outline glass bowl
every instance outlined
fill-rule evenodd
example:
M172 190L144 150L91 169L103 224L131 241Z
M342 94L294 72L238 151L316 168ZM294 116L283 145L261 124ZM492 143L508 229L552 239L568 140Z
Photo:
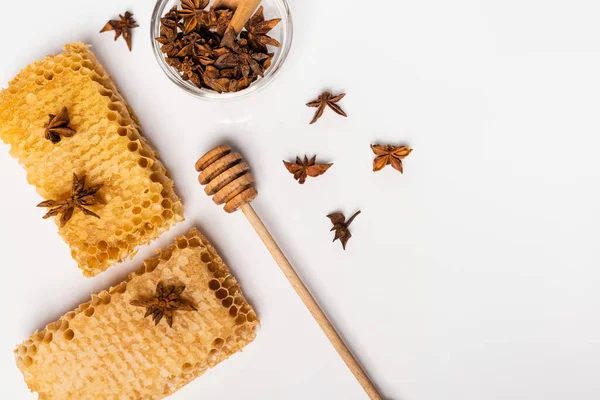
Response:
M281 22L268 34L282 44L280 48L268 47L274 54L271 66L265 71L264 76L259 78L248 87L237 92L219 93L210 89L197 87L192 83L183 79L177 70L166 63L165 56L160 49L161 45L154 39L160 36L161 18L175 5L180 6L180 0L157 0L151 23L151 38L153 51L158 62L163 71L170 80L180 88L192 96L207 100L231 100L243 98L266 87L277 76L287 57L291 46L293 35L293 26L290 11L286 0L264 0L260 3L264 8L265 20L281 18Z

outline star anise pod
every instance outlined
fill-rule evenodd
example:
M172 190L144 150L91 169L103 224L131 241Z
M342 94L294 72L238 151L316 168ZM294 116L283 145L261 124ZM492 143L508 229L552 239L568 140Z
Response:
M345 216L341 213L334 213L327 216L331 221L334 226L331 230L335 232L334 242L339 239L342 244L344 251L348 241L352 236L349 230L349 226L353 221L362 211L357 211L351 218L346 221Z
M161 24L160 33L162 34L155 40L162 44L161 51L169 57L174 57L181 49L181 41L179 37L177 22L171 20L167 20Z
M100 32L115 31L115 41L122 35L127 44L130 51L132 50L132 41L131 30L139 26L133 18L133 14L127 11L124 16L119 13L119 20L111 20L108 22L106 24Z
M49 200L39 203L36 207L42 207L51 208L43 218L45 219L61 214L60 223L61 227L65 225L71 218L76 208L80 210L86 215L100 218L100 216L83 206L91 206L101 204L101 200L96 195L99 189L104 186L101 184L86 189L85 184L86 176L84 175L80 178L73 172L73 177L72 190L70 198L63 200Z
M246 31L243 37L246 37L250 46L257 51L267 52L267 45L278 47L282 45L276 40L268 36L267 33L273 29L281 20L280 18L265 21L264 16L264 10L263 6L260 6L253 16L249 19L245 26Z
M213 29L216 31L217 35L221 37L225 34L233 15L232 11L224 9L215 10L214 7L211 7L210 11L205 11L202 15L200 22L200 24L208 29Z
M45 138L49 140L55 144L61 141L61 137L71 137L75 135L76 131L69 127L70 121L68 113L67 107L63 107L57 115L49 114L49 123L45 125Z
M327 107L331 108L334 112L347 118L347 114L336 103L340 101L345 95L345 93L335 96L328 92L324 92L318 96L317 100L315 100L306 104L309 107L319 107L315 114L310 124L314 123L322 116L325 109Z
M181 0L181 5L182 9L179 11L179 15L184 19L183 32L185 35L191 32L197 27L205 9L209 3L209 0Z
M393 168L403 174L403 167L402 160L412 152L412 149L406 146L380 145L371 145L371 148L377 157L373 160L373 172L378 171L391 164Z
M227 53L221 56L215 61L214 65L219 68L234 68L243 78L247 78L250 76L263 76L264 70L260 62L265 60L269 57L263 53L251 53L248 49L242 48L235 52Z
M321 175L325 173L333 164L316 164L316 155L309 160L306 155L302 161L300 157L296 157L296 163L291 163L284 161L283 162L288 171L294 175L294 179L296 179L299 184L304 184L308 176L312 177L316 177Z
M173 318L175 311L198 311L190 302L180 298L186 287L184 284L167 284L160 281L157 286L154 297L149 300L132 300L129 304L139 307L143 307L147 309L144 318L151 316L156 326L164 317L172 329L173 322Z
M191 33L181 40L183 46L180 50L174 57L183 57L190 56L196 58L205 57L209 57L213 55L212 51L210 47L206 45L206 41L199 34L195 33Z

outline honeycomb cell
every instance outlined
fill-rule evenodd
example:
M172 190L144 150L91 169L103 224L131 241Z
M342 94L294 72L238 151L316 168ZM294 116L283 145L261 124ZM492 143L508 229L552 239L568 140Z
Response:
M226 298L228 295L228 294L227 290L223 289L218 289L216 293L216 297L221 300Z
M202 262L207 263L209 263L211 260L211 258L209 254L207 253L202 253L201 258Z
M33 360L30 356L26 356L22 358L22 362L25 367L29 367L33 364Z
M96 269L100 265L97 259L95 258L88 258L87 265L88 267L92 269Z
M116 247L112 247L112 246L108 248L108 252L110 259L118 259L119 255L119 249Z
M239 291L239 287L237 286L230 286L232 287L228 288L228 291L231 296L235 296Z
M84 315L87 317L91 317L93 316L95 312L95 308L94 307L90 307L84 311Z
M38 349L36 345L32 344L27 349L27 354L33 357L34 356L38 353L37 352Z
M147 272L153 272L159 264L160 262L159 258L155 258L147 260L144 263Z
M211 273L215 273L219 268L219 267L216 263L212 262L208 265L208 268Z
M239 314L235 321L237 325L241 325L247 322L246 316L242 314Z
M138 147L138 142L129 142L127 145L127 147L130 152L134 152L137 151Z
M47 330L50 332L57 332L61 325L61 320L57 321L48 325Z
M70 329L68 329L68 330L64 332L63 337L66 341L72 341L75 335L74 331Z
M229 277L228 277L222 282L222 286L227 289L236 284L236 279L231 276Z
M216 278L223 278L225 276L225 272L221 270L217 270L214 274L213 276Z
M214 340L212 345L213 345L214 348L220 349L224 344L225 343L223 339L219 337Z
M161 255L161 259L165 261L167 261L171 258L172 254L172 249L168 249L168 250L162 252Z
M53 333L51 332L46 332L44 336L43 343L46 344L50 344L52 342L53 338Z
M177 243L177 247L180 249L184 249L188 247L188 241L184 238L180 238L182 239L178 239Z
M106 241L102 240L98 242L96 246L101 251L106 251L108 248L108 243Z
M233 297L228 297L222 300L222 302L223 306L227 308L228 308L232 305L234 300Z
M192 247L199 247L201 244L200 240L196 238L193 238L189 240L189 246Z
M216 291L220 289L220 283L218 280L214 279L210 281L208 285L211 290Z

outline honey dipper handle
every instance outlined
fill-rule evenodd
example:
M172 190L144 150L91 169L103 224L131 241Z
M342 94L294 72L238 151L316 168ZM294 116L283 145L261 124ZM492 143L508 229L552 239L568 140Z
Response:
M341 338L318 304L295 271L263 223L250 204L246 203L240 208L246 216L292 286L336 350L365 391L371 400L382 400L381 396L367 375L361 367Z

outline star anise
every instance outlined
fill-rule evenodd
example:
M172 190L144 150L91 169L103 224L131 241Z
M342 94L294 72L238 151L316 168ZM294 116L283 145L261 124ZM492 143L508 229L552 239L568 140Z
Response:
M247 38L249 45L255 50L267 53L267 45L278 47L282 45L276 40L268 36L267 33L273 29L281 20L280 18L265 21L264 16L264 10L263 6L260 6L253 16L249 19L245 26L246 32L243 32L243 37Z
M371 145L371 148L377 157L373 160L373 172L378 171L391 164L393 168L403 174L403 167L402 160L412 152L412 149L406 146L380 145Z
M80 178L73 172L73 179L71 197L67 199L58 201L56 200L49 200L39 203L36 207L42 207L51 208L43 218L45 219L61 214L60 223L61 227L65 225L72 217L75 209L80 209L86 215L100 218L100 216L83 206L91 206L101 204L101 200L96 194L103 184L93 186L86 189L85 184L86 176L84 175Z
M228 26L231 21L233 14L230 10L222 9L217 10L213 7L211 7L210 11L205 11L202 15L200 22L200 24L208 29L214 29L221 38L226 32Z
M161 51L169 57L174 57L181 49L181 41L179 37L177 22L169 19L166 19L161 25L160 31L161 35L155 40L162 44Z
M49 123L45 125L45 138L49 140L55 144L61 141L61 137L71 137L75 135L76 131L69 127L70 121L68 113L67 107L63 107L57 115L49 114Z
M243 78L247 78L250 76L263 76L264 72L262 65L258 63L265 60L269 57L263 53L253 53L245 48L239 48L238 50L224 54L217 59L214 64L218 68L234 68L237 73L241 74Z
M324 92L318 96L318 99L313 101L306 104L309 107L319 107L315 114L310 124L314 123L322 116L324 111L327 106L333 110L336 113L345 117L347 117L347 114L336 103L340 101L345 95L345 93L335 96L328 92Z
M115 41L122 35L127 44L130 51L132 50L132 41L131 30L139 26L133 18L133 14L127 11L124 16L119 13L119 20L111 20L108 22L106 24L100 32L115 31Z
M187 80L192 78L195 73L196 69L197 71L197 67L191 58L186 57L182 63L181 66L181 71L183 75L184 80Z
M206 45L206 40L202 38L199 34L195 33L191 33L181 40L183 46L180 50L174 57L182 57L191 56L195 58L205 57L209 57L213 55L211 48Z
M193 31L197 27L205 9L209 3L209 0L181 0L181 5L182 9L179 11L179 15L184 19L183 33L187 34Z
M149 300L132 300L129 304L139 307L143 307L147 309L144 318L151 316L156 326L164 317L172 329L174 311L198 311L189 301L180 298L186 287L184 284L169 284L161 282L158 283L154 297Z
M284 161L283 162L288 171L294 175L294 179L296 179L299 184L304 184L308 176L312 177L316 177L321 175L325 173L333 164L316 164L316 155L309 160L308 160L307 156L304 156L304 160L301 160L300 157L296 157L296 163L291 163Z
M352 221L362 212L358 211L346 222L345 217L342 213L334 213L327 216L331 221L334 226L331 230L335 232L334 242L339 239L342 244L344 251L348 241L352 236L348 228Z

